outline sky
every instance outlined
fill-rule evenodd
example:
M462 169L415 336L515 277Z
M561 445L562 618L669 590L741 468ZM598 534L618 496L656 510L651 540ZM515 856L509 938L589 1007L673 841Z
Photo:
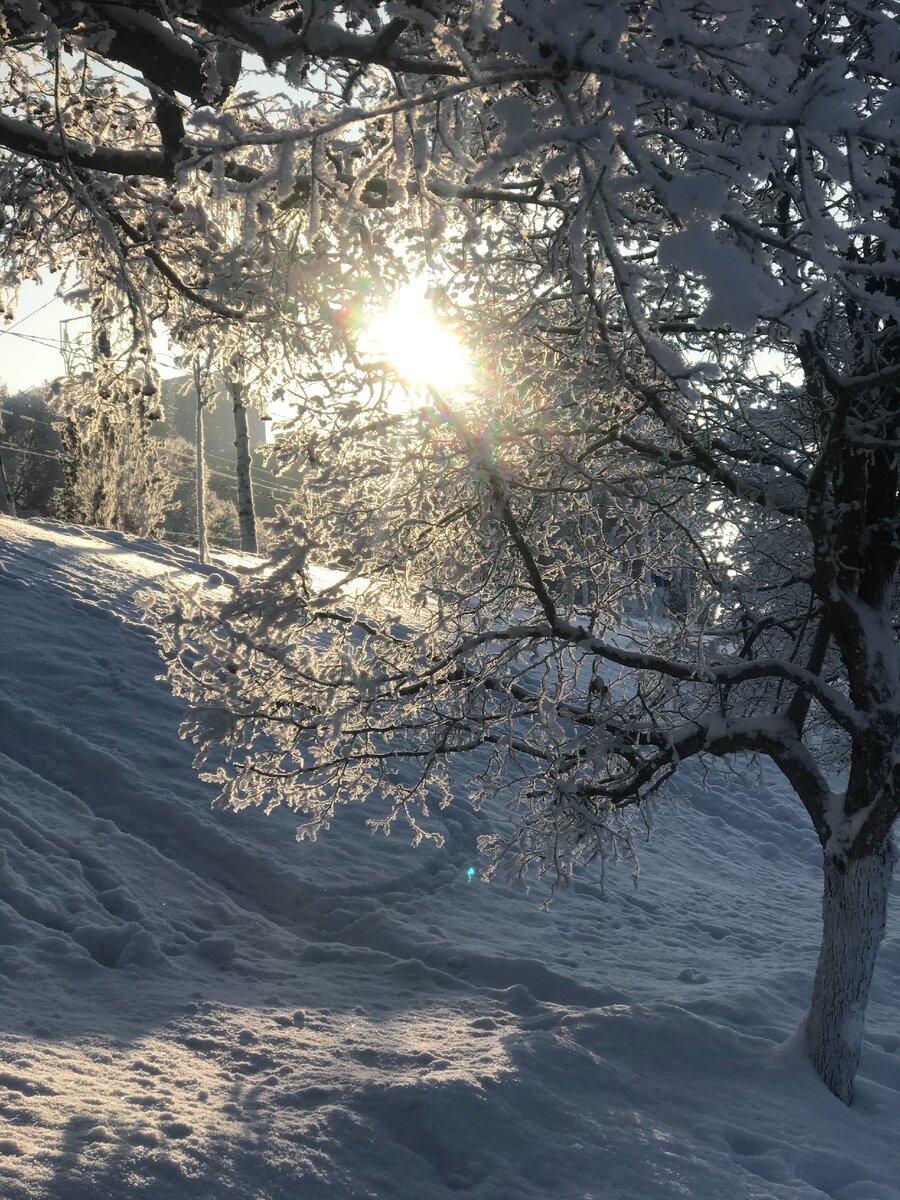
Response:
M62 332L60 322L80 315L79 310L56 296L56 283L48 279L40 283L30 281L23 285L15 317L6 327L0 327L0 382L13 394L52 380L65 372L60 347ZM82 335L90 328L87 317L83 316L69 327L71 337Z
M61 349L65 334L63 323L67 323L68 340L76 345L76 365L84 362L90 336L90 318L85 308L68 303L57 295L58 280L48 277L40 282L30 281L23 285L15 318L5 327L0 327L0 383L13 395L51 381L65 373L66 367ZM164 378L181 373L174 365L171 345L164 331L154 341L155 366Z

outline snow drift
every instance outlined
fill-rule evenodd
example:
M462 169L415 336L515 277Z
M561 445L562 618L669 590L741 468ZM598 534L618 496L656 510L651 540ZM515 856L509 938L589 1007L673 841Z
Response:
M344 811L333 831L313 845L294 842L292 814L218 813L177 735L179 706L159 679L156 650L133 597L163 573L198 571L189 554L119 535L0 518L0 616L7 646L0 669L0 1198L86 1200L98 1197L430 1200L460 1194L476 1200L660 1200L684 1196L697 1200L896 1200L900 1195L900 1013L900 944L895 897L874 986L856 1105L849 1111L820 1084L792 1038L808 1001L819 937L820 853L803 813L775 779L748 762L737 772L689 770L642 857L640 885L613 871L605 896L586 875L546 913L522 887L469 880L475 844L487 821L460 799L443 814L445 846L420 850L369 835L363 811Z

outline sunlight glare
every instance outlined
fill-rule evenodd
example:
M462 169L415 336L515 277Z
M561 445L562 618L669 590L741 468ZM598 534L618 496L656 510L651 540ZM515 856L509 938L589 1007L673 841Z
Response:
M424 281L417 281L407 285L394 297L389 306L374 316L366 329L365 350L387 362L403 382L413 389L435 388L446 395L458 398L464 395L472 381L472 369L466 350L453 330L439 321L426 295Z

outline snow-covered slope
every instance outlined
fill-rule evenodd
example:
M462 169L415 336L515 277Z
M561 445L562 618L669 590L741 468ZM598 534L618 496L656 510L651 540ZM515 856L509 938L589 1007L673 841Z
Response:
M419 851L367 833L363 811L348 812L319 844L296 844L290 814L216 813L177 736L178 705L160 681L154 645L139 618L133 594L164 572L193 572L188 554L120 536L1 518L0 531L0 929L0 1199L146 1197L152 1200L339 1200L346 1198L514 1200L745 1200L897 1200L900 1195L900 948L896 899L876 981L857 1104L847 1111L822 1088L791 1040L806 1003L818 938L819 856L805 817L774 780L748 764L743 774L689 774L643 854L639 888L624 869L613 873L603 898L596 878L584 878L545 913L523 888L468 880L482 820L461 801L445 813L446 847Z

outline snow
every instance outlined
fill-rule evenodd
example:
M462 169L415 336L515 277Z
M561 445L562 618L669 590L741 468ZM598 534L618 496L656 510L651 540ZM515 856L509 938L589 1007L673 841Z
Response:
M763 312L774 312L784 307L785 299L779 287L769 275L736 246L719 240L709 228L695 221L680 232L664 237L659 244L658 260L661 267L674 267L680 271L699 274L709 292L709 299L699 318L704 327L714 327L719 324L726 325L737 331L750 332ZM740 286L735 286L735 280L740 280Z
M797 1047L819 940L820 854L804 813L774 778L746 762L733 771L685 772L679 796L662 809L635 888L627 869L610 873L603 896L596 875L584 875L545 912L523 885L469 879L476 840L490 818L459 800L443 813L444 846L412 849L398 838L372 838L363 810L346 811L317 843L297 844L290 813L218 812L177 736L179 706L167 689L134 595L167 572L189 579L201 569L182 551L113 534L0 518L0 613L7 649L0 667L0 1164L1 1200L146 1197L150 1200L342 1199L607 1200L899 1200L900 946L895 902L875 978L856 1104L848 1111L822 1087ZM240 568L235 558L208 570Z

